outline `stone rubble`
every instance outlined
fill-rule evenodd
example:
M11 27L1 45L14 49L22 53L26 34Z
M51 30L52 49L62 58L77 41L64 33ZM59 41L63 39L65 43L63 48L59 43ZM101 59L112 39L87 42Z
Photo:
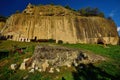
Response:
M23 60L24 63L30 59L31 58L27 58Z
M46 60L42 65L43 72L44 71L46 71L47 67L49 67L48 61Z
M21 70L25 70L26 69L25 62L23 62L20 66L19 70L20 69Z
M39 72L42 72L42 69L38 69Z
M30 73L34 73L34 71L36 70L32 69L28 72Z
M55 69L57 70L55 71L60 72L60 69L58 68Z
M11 68L12 70L16 70L17 68L17 64L11 64Z
M29 71L29 73L34 73L35 71L44 72L54 73L56 70L56 72L60 72L60 69L57 67L65 66L69 68L69 67L73 66L77 66L82 63L83 64L94 63L102 61L105 61L105 58L99 55L94 54L86 51L85 53L85 51L77 50L78 49L73 49L62 47L45 46L44 46L36 46L33 56L30 58L25 59L24 58L23 63L22 62L19 69L22 70L28 69ZM16 68L16 66L15 68L16 64L12 64L11 67L11 69L15 70Z
M49 74L50 73L54 73L54 68L50 68Z

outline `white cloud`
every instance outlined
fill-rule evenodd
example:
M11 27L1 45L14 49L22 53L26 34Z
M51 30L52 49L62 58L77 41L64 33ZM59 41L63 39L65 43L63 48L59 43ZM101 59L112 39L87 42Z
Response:
M120 27L117 27L117 31L119 32L120 31Z

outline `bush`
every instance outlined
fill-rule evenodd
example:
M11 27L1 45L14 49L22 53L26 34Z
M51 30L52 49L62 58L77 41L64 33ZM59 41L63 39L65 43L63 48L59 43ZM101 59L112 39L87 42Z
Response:
M1 50L3 51L0 51L0 59L4 58L9 56L9 51L5 50Z
M7 19L8 18L1 15L0 16L0 22L6 22Z
M69 5L66 5L65 8L73 11L77 11L73 9L69 6Z
M87 8L83 8L77 11L80 12L81 15L83 16L87 16L87 17L91 16L95 16L104 17L104 13L102 12L97 8L85 7Z
M57 41L53 39L49 39L48 42L53 43L55 43Z
M69 44L69 42L66 42L66 44Z
M58 44L63 44L63 41L62 40L58 40Z

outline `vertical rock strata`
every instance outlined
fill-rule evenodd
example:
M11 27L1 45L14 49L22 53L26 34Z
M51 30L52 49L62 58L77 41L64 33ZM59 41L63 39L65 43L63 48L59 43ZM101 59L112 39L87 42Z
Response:
M58 16L54 15L52 16L40 15L40 12L39 15L37 13L33 14L32 15L23 13L18 13L20 14L15 14L13 15L8 19L6 25L7 23L8 28L5 30L4 30L3 34L7 36L8 35L13 35L13 36L12 40L19 41L27 41L33 39L38 39L36 40L45 39L55 39L57 43L59 39L60 40L61 40L65 43L97 43L98 38L101 37L106 41L106 44L117 44L119 39L117 31L116 26L113 22L104 18L98 17L84 17L76 15L73 16L71 15Z

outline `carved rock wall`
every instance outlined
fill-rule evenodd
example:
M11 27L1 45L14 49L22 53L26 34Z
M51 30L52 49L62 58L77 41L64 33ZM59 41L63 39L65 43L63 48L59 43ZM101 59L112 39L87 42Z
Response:
M5 24L5 22L0 22L0 32L2 30Z
M56 41L61 40L65 43L97 43L98 38L101 37L106 41L106 44L117 44L119 39L118 36L116 25L115 26L114 22L107 20L103 18L97 17L90 17L72 16L40 16L34 15L18 14L14 14L16 15L12 15L7 21L9 27L5 30L3 34L6 35L10 34L13 35L13 40L18 41L29 41L30 39L34 39L36 38L37 40L42 39L55 39Z

